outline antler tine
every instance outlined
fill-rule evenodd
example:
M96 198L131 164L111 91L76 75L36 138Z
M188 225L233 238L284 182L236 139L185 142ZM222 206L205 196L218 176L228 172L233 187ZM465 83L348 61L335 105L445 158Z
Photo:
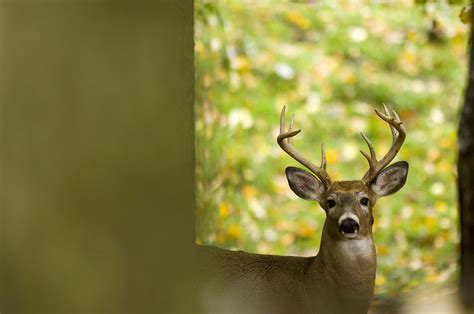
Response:
M360 151L367 160L369 164L369 169L364 176L362 180L367 183L369 183L374 180L377 175L394 159L401 147L406 137L406 132L402 122L397 114L393 109L391 114L387 107L383 104L385 114L382 113L375 109L375 113L390 126L392 137L392 144L389 150L381 160L377 160L373 147L367 137L362 133L361 133L369 148L370 152L370 158L365 152Z
M295 150L290 141L290 139L302 131L300 130L302 129L292 130L293 126L294 116L293 114L290 123L289 130L285 132L285 118L286 106L284 106L281 112L280 117L280 133L277 138L277 141L280 147L290 156L313 172L318 178L326 187L330 186L332 182L329 176L326 171L326 161L324 149L323 144L321 147L322 152L322 156L321 167L318 167L314 164L308 160L303 157L300 153Z
M284 133L285 132L284 128L285 130L285 115L286 107L285 105L282 109L280 116L280 134Z
M293 128L294 120L295 116L293 112L290 119L290 121L289 130L287 131L291 132ZM292 138L290 136L287 140L288 143L291 143Z
M363 155L369 162L369 164L371 160L376 160L376 155L373 147L370 141L362 131L361 133L360 133L367 145L369 149L370 153L370 158L364 151L360 150L360 151Z
M321 159L321 164L320 168L324 169L325 171L326 169L326 157L324 147L324 143L322 143L321 146L321 153L322 157L321 155L322 161Z
M392 135L392 140L397 134L397 132L395 128L391 125L390 124L390 128ZM390 116L390 112L386 105L385 104L384 102L383 105L384 111L386 116ZM392 112L394 112L393 109Z

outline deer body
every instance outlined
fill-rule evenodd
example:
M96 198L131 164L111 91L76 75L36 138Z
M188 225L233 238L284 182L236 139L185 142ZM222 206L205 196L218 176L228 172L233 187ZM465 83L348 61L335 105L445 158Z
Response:
M243 313L242 308L247 313L366 313L372 299L375 279L376 267L375 248L371 238L353 241L353 245L348 246L341 242L333 247L323 230L321 248L317 256L313 257L280 256L256 254L238 251L232 251L211 247L204 247L200 248L201 253L209 259L206 265L214 270L218 277L214 277L214 291L208 301L212 305L205 306L207 313ZM216 304L216 290L221 295L220 299L223 303L221 307L213 308Z
M376 273L376 254L372 234L373 217L372 208L378 198L394 193L404 185L408 171L408 163L400 162L386 167L395 156L404 139L404 130L397 115L391 116L385 107L385 115L376 112L383 119L389 123L393 137L392 147L385 157L378 162L369 140L363 135L370 149L370 157L363 153L369 162L370 168L362 180L332 182L325 171L326 164L323 147L321 167L317 167L297 153L291 145L289 139L301 131L292 131L293 117L288 132L284 131L284 108L282 112L280 134L277 140L284 151L310 169L312 173L296 167L286 167L286 175L291 189L301 198L317 201L326 213L319 252L315 257L304 257L265 255L225 250L213 247L199 247L198 254L211 280L202 287L203 310L207 313L367 313L372 299Z

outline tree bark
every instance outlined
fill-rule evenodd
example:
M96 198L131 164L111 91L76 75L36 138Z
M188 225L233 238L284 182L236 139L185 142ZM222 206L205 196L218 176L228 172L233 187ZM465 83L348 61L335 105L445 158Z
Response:
M461 115L458 133L458 143L459 147L458 158L458 176L459 208L461 233L460 256L460 264L461 268L460 277L460 291L462 300L465 305L469 307L474 307L474 53L472 37L473 31L473 23L471 23L470 55L467 88L465 94L465 100Z

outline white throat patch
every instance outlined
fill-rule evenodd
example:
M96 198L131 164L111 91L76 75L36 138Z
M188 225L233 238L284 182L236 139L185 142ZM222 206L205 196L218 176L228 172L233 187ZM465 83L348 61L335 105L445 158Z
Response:
M354 261L358 259L363 259L372 258L375 256L374 249L374 244L370 238L366 237L359 240L347 241L337 241L337 247L344 256L350 260Z

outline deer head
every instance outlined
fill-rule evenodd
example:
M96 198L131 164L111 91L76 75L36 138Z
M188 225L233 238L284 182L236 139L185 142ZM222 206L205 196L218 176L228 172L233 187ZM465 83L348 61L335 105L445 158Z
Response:
M324 149L324 145L321 145L322 160L320 166L317 166L305 158L295 150L290 140L302 130L293 130L294 114L291 118L289 128L285 132L285 113L286 107L283 108L280 117L280 133L277 138L278 144L288 154L311 171L311 172L295 167L287 167L285 171L290 187L296 195L304 199L317 201L325 211L327 217L325 224L329 236L335 240L347 240L360 239L372 235L373 216L372 209L376 201L380 198L397 192L405 183L408 172L408 163L404 160L388 166L400 149L406 137L406 133L402 122L395 111L390 112L384 104L384 114L375 109L376 114L390 126L393 141L391 147L384 157L378 160L373 147L368 138L362 132L361 134L368 146L370 155L360 150L369 163L369 169L361 180L343 181L332 181L326 170L326 161Z

